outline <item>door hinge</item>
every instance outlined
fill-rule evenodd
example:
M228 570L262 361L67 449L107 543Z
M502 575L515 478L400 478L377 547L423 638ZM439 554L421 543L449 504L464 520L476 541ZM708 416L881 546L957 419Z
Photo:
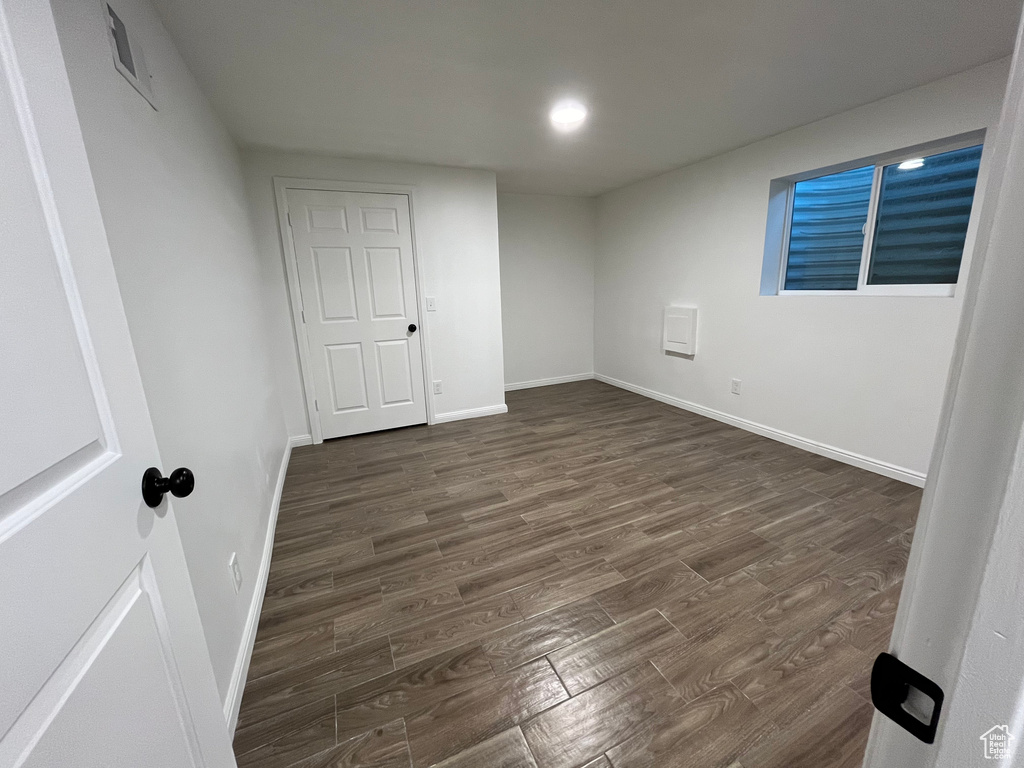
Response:
M290 211L288 211L287 213L286 211L286 216L287 222L289 227L292 227L292 221Z
M305 324L306 322L304 312L305 311L300 309L301 318L303 323Z
M319 412L318 402L315 398L314 402L316 411Z

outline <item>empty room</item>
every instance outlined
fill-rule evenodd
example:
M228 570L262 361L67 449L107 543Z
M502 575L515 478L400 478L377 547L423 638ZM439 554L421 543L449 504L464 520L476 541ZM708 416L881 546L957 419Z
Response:
M1024 582L1024 217L1024 66L1020 0L778 0L545 0L0 0L0 111L4 184L0 196L0 596L0 768L935 768L1024 764Z

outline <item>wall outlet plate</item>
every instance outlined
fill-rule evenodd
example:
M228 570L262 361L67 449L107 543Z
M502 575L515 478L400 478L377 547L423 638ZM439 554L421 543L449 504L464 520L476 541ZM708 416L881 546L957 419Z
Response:
M426 297L426 311L436 311L436 298L432 297Z
M732 394L737 395L741 395L741 380L737 379L732 379L731 384L731 390Z
M442 394L442 383L439 379L433 382L433 394L437 395Z

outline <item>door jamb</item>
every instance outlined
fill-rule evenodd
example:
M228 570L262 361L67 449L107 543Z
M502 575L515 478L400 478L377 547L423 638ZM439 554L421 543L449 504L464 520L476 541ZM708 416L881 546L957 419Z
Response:
M435 409L430 384L433 374L428 342L429 324L426 320L422 272L419 261L420 244L416 234L415 215L417 188L413 185L285 177L273 177L279 229L285 264L295 341L299 353L300 371L303 387L306 412L313 444L323 443L322 428L315 410L308 407L315 397L308 340L301 314L302 302L298 276L297 260L288 220L287 190L291 189L300 190L406 195L409 206L414 282L419 318L419 340L423 365L423 381L427 423L435 424Z

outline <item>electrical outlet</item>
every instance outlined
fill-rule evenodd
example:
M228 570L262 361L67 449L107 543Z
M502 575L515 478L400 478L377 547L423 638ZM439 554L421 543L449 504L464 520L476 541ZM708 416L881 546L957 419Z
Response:
M439 379L433 382L433 394L437 395L442 394L442 383Z
M732 394L737 395L741 395L741 380L737 379L732 379L731 384L731 390Z
M426 309L431 312L436 310L436 298L432 297L426 297Z
M242 584L242 572L237 557L237 553L232 553L229 562L229 568L232 576L235 594L238 594Z

